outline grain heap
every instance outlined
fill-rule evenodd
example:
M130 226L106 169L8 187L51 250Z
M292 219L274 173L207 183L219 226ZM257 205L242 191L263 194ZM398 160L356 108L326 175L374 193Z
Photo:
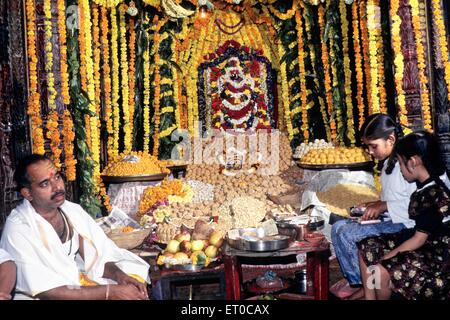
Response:
M345 217L349 217L349 208L355 205L361 204L361 203L379 200L379 194L375 188L360 184L339 184L323 192L318 192L317 195L320 201L326 205L327 209L334 213Z

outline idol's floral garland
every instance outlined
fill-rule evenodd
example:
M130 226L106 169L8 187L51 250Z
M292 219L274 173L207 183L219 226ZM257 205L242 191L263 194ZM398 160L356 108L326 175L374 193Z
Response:
M103 90L105 105L105 110L104 121L106 124L107 139L106 144L108 159L111 159L114 155L113 128L111 92L111 80L110 57L110 49L108 37L109 23L106 7L101 7L101 45L103 49L103 62L102 66L103 82Z
M38 91L38 76L37 71L38 59L36 45L36 9L34 4L34 0L26 0L27 37L28 66L29 68L29 87L28 89L29 93L27 105L27 113L30 118L32 143L32 152L39 154L45 154L44 143L44 138L43 134L41 113L40 106L40 94Z
M366 5L367 21L369 37L369 55L370 67L371 89L371 98L372 106L371 104L372 113L377 113L381 112L380 105L379 89L378 68L378 62L377 55L380 53L378 49L378 36L377 38L378 31L376 31L380 28L379 11L379 7L375 4L376 0L368 0Z
M450 65L448 49L447 47L448 45L446 37L446 31L443 12L441 6L441 0L431 0L432 10L432 14L434 25L436 26L436 30L434 30L438 35L438 40L435 45L436 51L440 50L440 58L437 64L438 69L444 68L445 80L447 85L447 89L448 99L450 102Z
M321 57L323 65L324 75L324 84L326 97L327 107L329 117L330 129L330 141L335 141L337 137L336 127L336 123L333 110L333 105L332 90L330 70L329 57L327 43L324 38L321 42ZM318 11L318 18L320 30L320 34L324 36L325 28L325 18L324 20L325 13L324 6L319 6Z
M365 110L363 92L364 87L364 83L362 65L362 60L361 51L359 29L360 23L359 25L360 18L358 14L358 7L356 3L351 6L352 14L353 36L353 44L355 59L355 65L356 87L356 96L358 111L358 125L360 129L365 120L365 116L364 112Z
M347 9L346 5L344 1L339 1L339 7L341 22L342 43L343 65L345 81L344 83L345 97L345 102L347 113L347 136L352 146L355 144L355 135L354 128L353 109L351 84L351 73L349 53L348 31L348 27L349 23L346 16L347 14Z
M129 96L129 89L128 66L127 48L126 35L126 22L125 18L126 12L126 6L122 5L119 9L120 47L120 59L121 73L122 93L121 98L122 104L123 120L122 125L124 133L123 141L124 143L124 152L130 152L131 150L132 135L130 121Z
M215 54L207 55L212 61L201 64L198 73L199 92L198 99L200 119L202 123L206 123L206 97L212 96L211 107L213 112L212 127L224 129L248 129L252 128L261 129L267 129L276 126L273 117L273 97L268 89L273 86L271 75L271 64L267 59L261 56L261 51L253 51L248 47L242 46L234 40L229 40L216 50ZM230 78L231 74L237 71L239 62L244 64L252 80L242 79L238 82ZM206 93L205 82L210 93ZM206 80L204 74L208 75ZM228 65L234 63L232 67ZM256 79L261 79L261 83ZM223 98L224 94L228 98Z
M50 111L47 117L47 129L46 136L50 141L51 156L56 167L61 169L61 164L60 159L62 151L60 148L61 139L60 141L59 123L58 125L59 115L56 106L56 97L57 93L55 88L53 68L52 24L51 4L51 0L45 0L43 4L44 15L45 17L44 23L45 43L46 58L45 69L47 77L48 103L48 107Z
M425 54L421 29L419 5L418 0L410 0L413 30L414 30L414 35L416 46L418 64L419 74L419 78L421 89L421 97L422 109L424 124L424 128L431 131L431 123L430 100L428 86L428 79L426 73L426 69Z
M406 107L405 94L403 88L404 59L401 47L401 35L400 31L401 25L401 19L398 14L399 6L399 0L391 0L390 15L392 20L391 29L392 47L395 58L394 59L395 73L394 75L397 99L398 112L398 116L400 124L404 126L408 125L407 111Z

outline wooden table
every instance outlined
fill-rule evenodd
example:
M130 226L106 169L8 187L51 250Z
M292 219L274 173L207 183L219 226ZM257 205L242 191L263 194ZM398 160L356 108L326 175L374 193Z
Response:
M252 264L258 264L258 259L264 258L266 260L271 257L284 257L306 253L307 287L307 295L299 295L299 300L327 300L329 288L329 259L330 253L329 242L325 241L317 245L313 245L306 242L293 242L288 248L271 252L256 252L244 251L232 248L226 244L224 248L224 263L226 279L227 300L241 300L241 291L242 277L241 258L244 257L251 258Z

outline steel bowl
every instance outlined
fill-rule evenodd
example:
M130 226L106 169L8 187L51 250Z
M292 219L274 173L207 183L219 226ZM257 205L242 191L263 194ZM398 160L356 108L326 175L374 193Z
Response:
M235 239L227 238L227 241L230 246L236 249L248 251L255 251L260 252L271 251L275 251L283 249L289 246L290 237L285 235L277 235L273 236L267 237L254 241L250 241L240 238Z

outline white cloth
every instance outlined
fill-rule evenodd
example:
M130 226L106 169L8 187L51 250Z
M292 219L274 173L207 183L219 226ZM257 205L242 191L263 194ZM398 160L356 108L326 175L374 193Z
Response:
M0 248L6 249L16 262L17 268L17 281L16 290L26 295L34 297L38 294L60 286L79 286L79 272L83 270L90 279L100 284L111 283L109 279L102 278L106 262L115 262L118 267L127 274L135 274L149 281L149 265L143 260L134 254L126 250L118 248L113 241L108 238L102 230L81 206L66 200L60 208L65 214L75 231L82 237L84 246L84 260L80 270L73 258L69 257L52 226L39 214L35 210L29 201L24 200L17 208L13 210L7 219L0 244Z
M12 257L4 250L0 248L0 264L1 264L7 261L13 261Z
M381 195L380 197L382 201L386 201L388 214L392 220L393 223L403 223L408 228L414 227L415 223L413 220L409 219L408 210L411 195L417 188L415 183L410 183L405 180L400 170L400 166L397 161L391 174L386 174L387 161L386 160L382 169L380 178L381 180Z

